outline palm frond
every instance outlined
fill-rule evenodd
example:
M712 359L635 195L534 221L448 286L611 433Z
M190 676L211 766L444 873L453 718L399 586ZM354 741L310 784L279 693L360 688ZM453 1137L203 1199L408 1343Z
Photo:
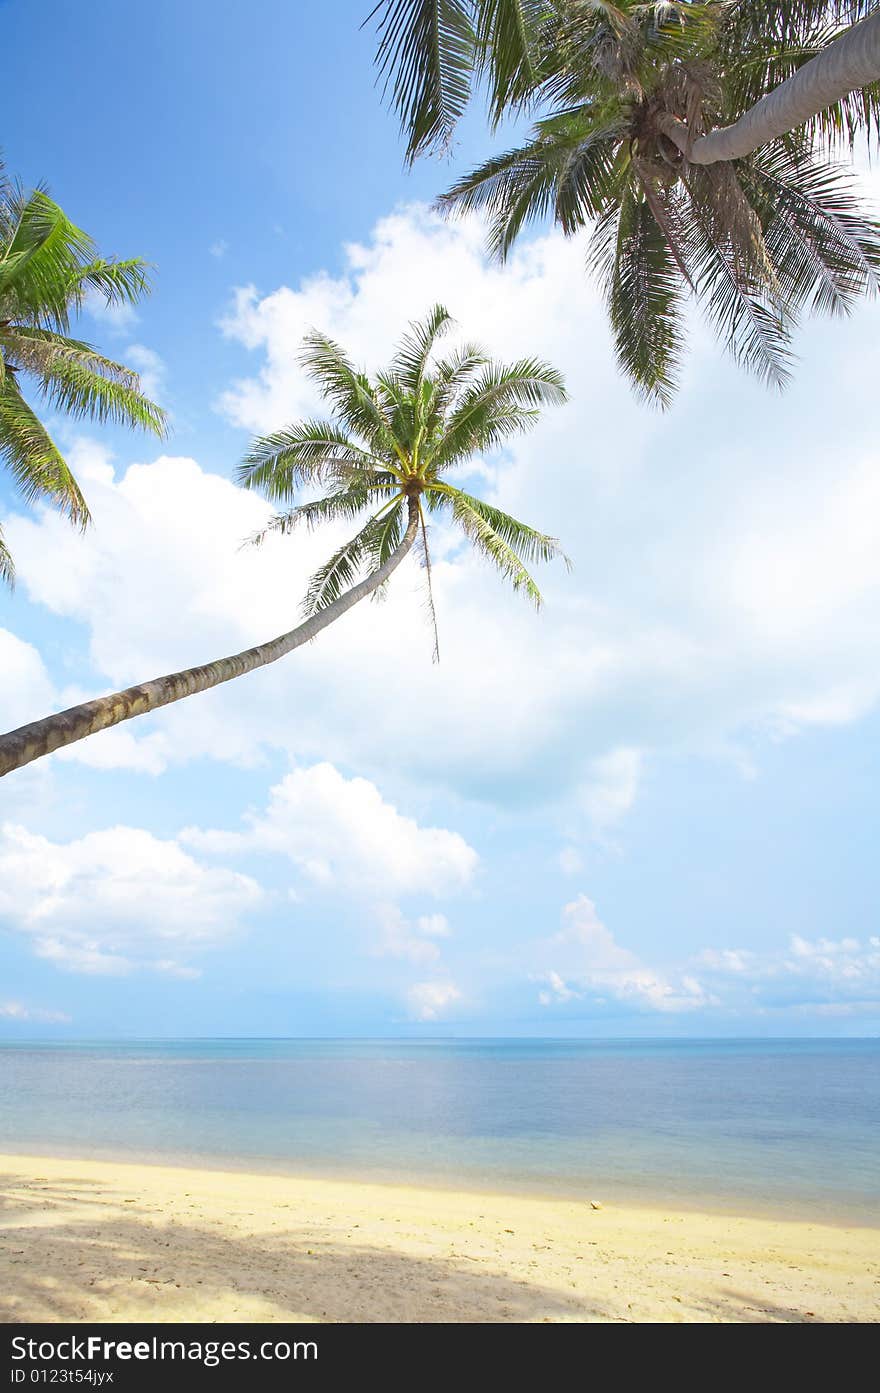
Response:
M149 264L141 258L131 258L126 260L95 259L80 269L75 276L71 290L81 305L90 291L101 296L107 305L135 304L151 290Z
M368 378L356 369L348 357L334 340L316 331L312 331L306 336L300 360L308 374L317 382L323 394L332 403L338 417L348 431L353 431L364 439L372 451L377 452L388 448L393 442L389 423L382 411Z
M15 582L15 568L13 559L7 545L1 527L0 529L0 580L4 581L10 588L14 588Z
M246 545L261 546L269 535L287 535L297 528L303 526L310 532L322 524L342 520L350 521L356 518L385 494L397 489L395 482L384 485L375 485L371 488L355 487L335 491L275 515L265 527L253 533L246 541Z
M432 568L427 532L427 528L423 509L419 506L419 538L417 544L422 568L425 574L425 604L433 636L432 662L436 663L440 662L439 637L436 610L433 593Z
M76 480L45 428L24 399L12 375L7 373L0 394L0 456L8 466L21 493L29 503L39 499L48 499L73 522L83 527L89 522L89 512Z
M293 497L297 488L303 485L322 484L327 478L339 474L342 468L387 469L386 465L345 431L326 420L312 419L255 439L236 471L236 482L244 488L260 490L271 502L284 502Z
M441 304L435 304L423 321L411 324L408 331L403 337L394 356L388 376L397 380L404 391L410 395L418 393L421 389L429 359L437 339L444 334L454 322L448 311Z
M686 233L689 264L693 266L697 292L705 314L737 362L753 371L770 385L782 389L790 379L792 356L790 344L793 321L780 299L768 299L765 286L755 280L747 268L743 268L718 236L711 219L706 217L698 201L691 199L689 203L690 218Z
M440 496L442 506L447 503L453 519L480 553L492 562L517 592L524 592L537 608L541 607L543 598L534 580L525 567L515 546L493 527L485 514L486 505L448 484L432 487L431 492ZM509 519L514 536L520 525ZM546 542L551 545L554 539L546 538Z
M375 531L370 533L367 539L367 545L371 561L371 569L379 569L387 561L401 541L404 529L404 501L401 495L376 516L377 525Z
M877 291L880 280L880 223L864 213L849 174L831 165L818 162L802 149L796 156L783 143L742 162L741 177L765 225L764 234L785 303L794 311L807 304L824 313L841 313L851 309L857 297Z
M473 509L516 554L522 560L531 564L546 563L556 559L562 560L568 570L572 563L562 550L558 539L543 533L519 521L500 509L446 483L440 483L433 486L433 491L450 498L457 497Z
M545 75L547 56L545 37L550 9L545 0L483 0L477 7L477 52L480 71L486 76L488 88L487 96L491 124L496 128L509 110L520 110L533 101Z
M602 272L618 363L640 394L664 407L668 406L678 382L683 324L682 272L643 192L632 183L621 199L619 210L609 209L608 217L599 224L591 245L592 264Z
M620 120L606 120L603 114L584 108L579 111L566 113L539 124L535 140L492 158L463 177L437 201L442 208L461 213L485 210L490 218L488 241L490 253L502 261L525 226L551 216L569 236L599 215L611 193L614 180L616 155L622 132Z
M310 579L303 605L303 613L307 618L318 613L334 602L355 583L361 573L366 569L375 569L371 564L377 554L383 530L383 518L375 514L356 535L338 549L331 557Z
M563 403L567 399L563 377L556 369L536 358L526 358L509 365L488 364L462 393L447 420L443 438L431 458L437 466L448 465L465 454L491 448L534 421L542 405Z
M471 0L380 0L367 19L376 19L379 38L376 63L407 140L406 157L408 162L431 149L445 150L469 99L476 41Z
M39 323L66 332L69 326L74 284L78 273L93 255L94 245L91 238L69 220L61 209L40 189L26 195L17 189L10 198L6 212L9 229L0 264L0 289L4 302L4 317L22 323Z
M168 429L165 412L139 390L137 374L133 375L133 385L119 365L109 363L96 354L74 356L60 353L41 370L35 370L34 375L42 395L53 406L75 417L85 417L102 423L109 421L149 431L162 437Z

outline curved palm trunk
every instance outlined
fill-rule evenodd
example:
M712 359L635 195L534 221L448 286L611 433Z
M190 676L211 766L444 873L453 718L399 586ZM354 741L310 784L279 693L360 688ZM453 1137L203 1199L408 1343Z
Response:
M731 126L716 130L690 144L690 135L685 124L671 117L662 128L691 163L702 165L741 158L774 139L796 129L812 117L853 91L880 80L880 15L879 11L854 26L758 102Z
M354 586L331 605L296 628L268 642L208 664L161 677L79 705L21 727L0 737L0 777L44 755L119 723L219 685L277 660L312 639L361 600L377 590L399 565L413 546L419 525L418 500L410 496L407 530L399 545L381 567Z

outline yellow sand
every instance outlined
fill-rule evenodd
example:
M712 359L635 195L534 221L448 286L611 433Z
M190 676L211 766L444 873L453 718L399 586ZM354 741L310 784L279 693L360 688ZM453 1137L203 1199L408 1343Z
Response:
M813 1223L591 1204L564 1200L103 1162L0 1156L0 1320L157 1321L870 1321L880 1316L880 1230Z

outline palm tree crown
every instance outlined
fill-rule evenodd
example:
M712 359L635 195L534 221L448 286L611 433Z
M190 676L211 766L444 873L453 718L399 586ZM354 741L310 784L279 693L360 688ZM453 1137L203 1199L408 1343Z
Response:
M880 225L861 208L849 175L826 160L832 146L879 127L880 83L847 95L802 127L740 160L701 165L687 160L688 144L713 127L726 125L823 49L836 32L871 9L868 0L752 0L649 4L625 0L382 0L379 57L408 138L408 158L448 143L476 79L483 83L493 124L510 112L544 111L526 142L489 160L459 181L439 201L448 209L488 211L491 250L502 259L528 221L549 216L569 235L592 227L589 262L603 282L619 362L639 392L665 406L678 382L686 297L693 294L736 359L780 387L790 375L792 329L802 308L844 312L860 294L876 288L880 274Z
M271 531L287 532L300 525L311 527L332 520L365 520L357 532L312 577L303 607L309 616L334 603L360 572L378 570L401 544L408 518L415 516L430 600L430 568L425 511L447 516L514 586L540 606L541 594L525 564L561 556L557 541L450 483L446 476L478 452L489 450L533 424L542 405L566 400L561 374L535 357L504 365L492 362L478 346L468 343L441 359L435 356L436 341L453 323L446 309L437 304L422 323L412 323L388 368L370 381L332 340L320 333L309 334L301 360L334 409L335 421L311 420L256 440L238 472L239 483L261 492L274 503L290 503L301 487L320 489L319 496L278 513L252 540L258 543Z
M22 378L28 378L47 405L72 415L100 421L114 421L164 434L165 414L141 392L137 373L99 354L91 345L70 336L70 320L91 293L102 296L108 304L134 303L148 288L146 266L140 259L110 260L97 257L93 241L72 223L42 189L27 193L7 178L0 163L0 454L26 500L48 499L75 523L85 527L90 518L80 487L55 443L23 395ZM14 574L12 559L0 533L0 574L11 582Z

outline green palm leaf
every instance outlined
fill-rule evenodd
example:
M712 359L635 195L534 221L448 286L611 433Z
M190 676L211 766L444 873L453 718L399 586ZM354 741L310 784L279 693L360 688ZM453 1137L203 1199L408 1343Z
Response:
M408 139L407 158L410 162L426 149L447 143L468 101L471 88L471 72L477 41L472 21L472 5L466 0L380 0L367 20L380 13L377 63Z
M148 289L147 268L142 260L113 261L97 257L93 240L73 223L42 188L28 193L8 178L0 165L0 453L25 499L50 501L76 523L84 526L90 518L83 496L59 450L25 398L27 383L52 407L80 419L120 423L164 436L167 424L164 412L142 392L137 373L97 352L89 343L69 336L70 318L81 309L88 294L98 294L111 304L136 302ZM11 559L5 544L0 552L0 574L11 577Z
M50 501L75 524L85 526L89 520L89 512L76 480L47 431L23 397L12 375L7 372L0 393L0 455L9 469L21 494L30 503L41 500Z
M236 472L236 480L241 486L260 490L273 502L284 502L293 497L298 487L310 484L322 485L329 477L338 477L342 470L356 468L374 469L378 460L367 448L351 438L348 432L326 420L309 420L255 439Z
M396 379L405 393L414 394L421 390L427 364L437 339L449 329L453 322L449 312L440 304L433 307L423 323L413 323L401 342L392 361L388 379Z
M835 313L872 289L880 244L880 227L861 206L841 206L841 171L831 168L825 189L819 171L825 156L861 135L880 135L880 82L850 94L759 154L737 163L692 164L687 157L691 140L730 123L826 48L848 26L876 11L876 0L754 0L654 3L625 0L474 0L456 6L462 44L435 24L429 43L423 0L386 0L375 8L383 38L379 56L407 137L409 157L447 144L473 85L484 92L490 125L528 110L539 115L527 140L493 156L461 178L438 201L446 211L487 215L489 252L503 261L526 227L551 220L568 236L592 227L591 265L600 269L619 363L639 394L664 406L670 401L679 374L686 297L696 295L715 331L738 361L779 387L790 375L791 336L803 306ZM447 105L443 119L425 121L420 99L438 83L445 64L458 75L461 99ZM409 36L398 49L388 40L391 33Z
M303 607L307 616L317 615L336 603L361 580L367 582L391 560L407 537L409 547L417 540L426 580L426 600L438 653L428 533L423 509L447 512L482 554L488 556L514 586L539 604L540 594L524 563L545 563L562 555L557 541L445 482L444 474L476 452L487 450L534 423L543 406L566 400L563 378L554 368L532 356L507 365L493 362L478 345L464 342L438 358L438 341L452 324L448 312L437 304L422 321L411 323L389 367L371 378L357 370L339 346L322 333L310 333L303 356L307 369L335 410L337 419L304 421L255 440L237 473L238 482L275 502L290 502L303 487L318 493L278 513L248 541L259 545L268 536L372 514L310 579ZM373 593L382 594L386 580L378 578Z
M389 423L383 413L376 395L367 377L356 370L348 357L332 339L317 332L313 332L306 336L301 362L308 373L315 379L345 428L362 437L373 451L381 452L388 444L391 438Z
M598 259L609 240L602 241L602 232L610 232L616 220L616 232L611 255L605 255L607 304L619 363L641 394L668 407L678 382L683 318L680 269L672 252L668 236L663 233L645 196L631 184L622 200L615 220L610 217L593 244L593 256Z
M485 515L484 507L475 506L478 501L456 489L446 486L431 491L440 494L440 506L447 502L453 519L477 550L492 563L511 584L514 590L523 592L538 609L543 603L543 598L537 585L520 558L517 548L495 528ZM510 519L514 529L519 525ZM552 539L547 538L547 543L552 545Z

